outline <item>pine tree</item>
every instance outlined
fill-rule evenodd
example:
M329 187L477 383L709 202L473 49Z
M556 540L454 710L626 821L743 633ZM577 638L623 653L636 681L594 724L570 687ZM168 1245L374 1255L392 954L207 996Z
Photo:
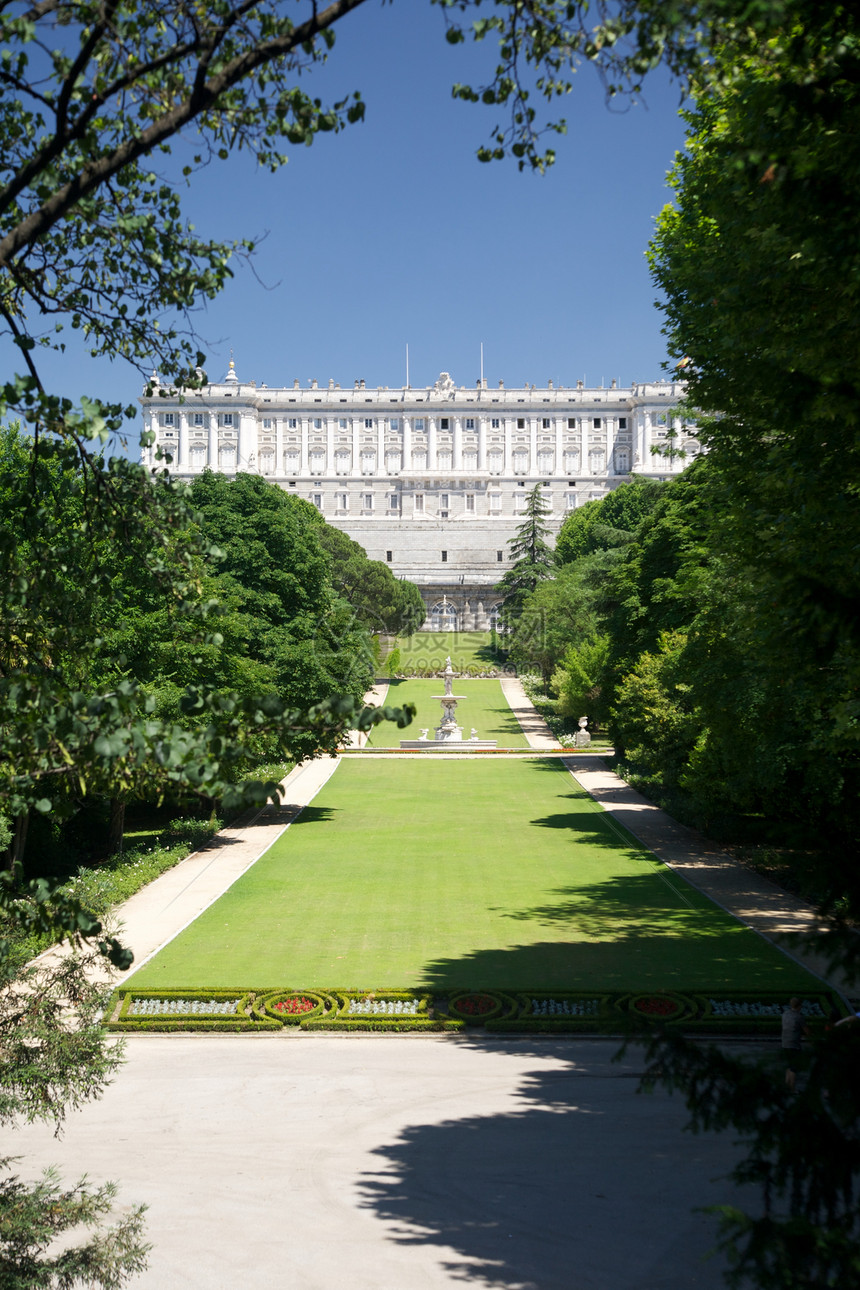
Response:
M552 576L554 565L553 553L546 541L549 529L545 521L551 510L543 498L542 485L536 484L526 496L525 518L508 544L513 565L496 586L496 591L503 596L501 615L503 624L509 628L521 614L525 600L541 582Z

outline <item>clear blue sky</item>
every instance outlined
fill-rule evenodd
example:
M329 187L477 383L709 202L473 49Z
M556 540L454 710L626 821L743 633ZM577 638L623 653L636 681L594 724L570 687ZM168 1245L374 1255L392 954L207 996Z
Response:
M646 85L646 105L608 107L600 82L590 67L578 72L575 91L558 109L569 120L569 135L556 141L558 162L544 177L518 171L513 161L480 165L474 157L498 115L496 110L452 100L451 83L478 80L492 50L446 44L441 13L424 0L373 1L341 23L328 65L311 73L307 87L325 100L360 87L367 104L367 121L292 151L288 165L275 175L259 171L240 154L196 177L185 207L200 232L226 238L266 235L252 269L237 262L235 277L219 300L195 317L213 380L222 378L232 346L240 378L274 385L332 377L343 385L363 377L369 386L404 384L407 341L412 385L426 385L447 369L458 384L473 384L479 375L479 345L484 344L486 378L507 385L642 380L660 376L665 350L644 254L655 216L669 198L664 176L684 138L676 88L660 77ZM123 363L92 362L73 352L44 366L54 389L131 401L141 392L138 374Z

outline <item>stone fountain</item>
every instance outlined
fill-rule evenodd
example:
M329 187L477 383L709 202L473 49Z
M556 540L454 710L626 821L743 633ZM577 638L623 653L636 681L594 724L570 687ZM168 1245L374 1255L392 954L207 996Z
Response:
M419 740L400 740L401 749L453 751L461 750L492 749L497 746L497 741L481 740L477 738L477 731L472 727L470 739L463 739L463 729L457 724L456 711L458 702L468 697L464 695L454 695L453 690L454 673L450 656L446 660L446 667L444 675L444 694L431 696L440 701L442 708L442 719L434 731L435 739L428 739L428 729L423 729Z

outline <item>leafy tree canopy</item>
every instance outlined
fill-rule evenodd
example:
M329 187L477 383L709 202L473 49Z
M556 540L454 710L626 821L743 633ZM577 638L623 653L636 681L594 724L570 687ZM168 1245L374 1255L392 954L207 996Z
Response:
M346 599L361 622L370 632L408 636L420 627L426 616L426 608L416 584L395 578L387 564L369 560L363 547L340 530L319 519L318 537L321 545L330 557L332 582L339 593Z

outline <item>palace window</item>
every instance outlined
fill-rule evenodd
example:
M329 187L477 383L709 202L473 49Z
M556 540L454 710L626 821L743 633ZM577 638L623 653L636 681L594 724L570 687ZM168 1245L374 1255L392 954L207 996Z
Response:
M441 550L441 562L446 563L448 558L448 554L447 550Z
M289 418L287 423L289 429L296 429L298 424L297 419L295 418Z
M362 495L362 505L363 509L369 511L373 509L373 495L370 493L366 493Z
M338 425L340 429L344 430L348 428L348 420L345 418L339 418Z
M517 418L517 429L525 429L525 418Z
M576 429L576 418L568 418L567 425L569 429Z
M491 429L500 429L500 418L491 418Z
M593 418L593 429L597 429L601 428L601 418Z
M501 509L501 493L496 492L488 494L489 509L491 513L498 513Z
M160 424L165 427L173 427L175 424L175 418L174 413L162 413L160 416Z
M346 512L348 509L348 494L344 492L335 493L335 504L338 511Z
M467 493L465 499L465 507L466 513L475 513L475 495L472 493Z
M619 430L626 430L627 426L627 418L622 416L619 420Z
M391 431L395 431L399 430L399 418L391 418L389 423Z
M221 416L221 425L225 427L233 427L233 413L223 413Z
M542 428L546 430L546 429L550 429L551 425L551 421L547 418L542 418Z
M447 431L449 428L449 418L444 417L440 419L440 429Z
M424 495L419 493L414 495L414 509L416 513L424 513Z
M440 506L442 510L447 510L449 505L449 496L446 492L440 495Z
M322 510L322 493L315 493L311 495L312 504L319 510Z
M386 550L386 561L391 564L393 557L393 552L390 550Z
M414 430L423 432L425 429L425 418L416 418L414 422Z
M372 429L374 424L373 419L371 418L365 418L364 425L366 429Z
M467 418L465 421L465 426L466 430L475 430L475 422L474 418Z
M264 418L262 421L262 428L265 430L272 430L272 418Z
M496 557L498 563L503 562L504 556L503 550L497 550Z

